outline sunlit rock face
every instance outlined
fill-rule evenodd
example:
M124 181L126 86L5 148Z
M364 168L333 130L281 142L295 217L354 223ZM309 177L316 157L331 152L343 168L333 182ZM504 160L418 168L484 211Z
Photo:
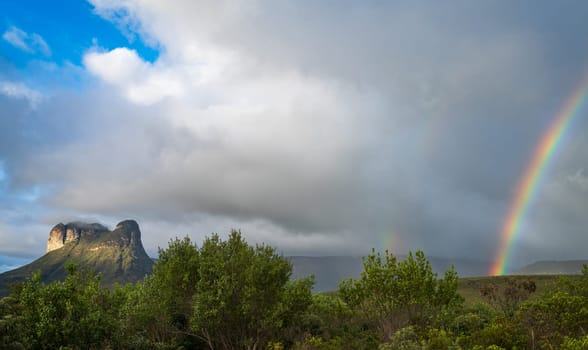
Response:
M53 250L61 248L64 244L66 232L66 227L63 223L59 223L50 231L49 238L47 244L46 252L49 252Z
M53 227L53 228L50 232L47 244L46 253L58 249L71 242L78 242L80 239L93 237L103 232L107 232L107 228L97 223L89 224L75 222L66 224L60 223Z

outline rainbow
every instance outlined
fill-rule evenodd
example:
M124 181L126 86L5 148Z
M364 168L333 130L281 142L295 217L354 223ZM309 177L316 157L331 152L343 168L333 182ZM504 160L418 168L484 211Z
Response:
M547 167L563 137L569 129L575 116L579 114L588 99L588 75L565 103L544 134L535 150L531 161L528 165L515 191L515 196L501 230L501 239L499 249L490 271L490 275L503 275L509 263L512 249L515 241L520 232L521 224L530 204L537 193L539 185L547 172Z
M387 230L381 232L385 232L380 235L380 246L383 250L387 250L391 253L396 255L405 252L403 243L399 238L403 236L397 231Z

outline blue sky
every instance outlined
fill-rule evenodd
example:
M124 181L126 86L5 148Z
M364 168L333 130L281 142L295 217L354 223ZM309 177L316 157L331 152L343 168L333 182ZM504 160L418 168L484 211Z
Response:
M157 48L148 47L135 35L125 35L112 23L94 13L94 6L88 2L71 0L61 1L58 7L54 3L43 1L24 1L8 0L0 3L0 9L2 25L5 29L17 28L29 34L36 33L42 36L51 49L50 56L36 50L32 53L24 51L5 40L0 44L3 59L20 69L24 68L33 60L43 60L62 65L67 62L80 66L84 52L94 46L110 49L123 46L132 48L138 52L142 58L151 61L156 60L158 53Z
M43 1L11 1L0 2L0 9L4 40L0 40L0 65L4 66L5 73L47 92L59 89L82 89L89 83L87 78L80 70L84 54L90 49L107 50L124 46L136 51L145 61L154 61L158 56L158 48L146 46L137 34L127 31L122 31L111 22L96 14L93 5L85 1L63 1L59 7L52 3Z
M407 250L422 249L429 255L492 260L498 247L500 230L516 186L546 126L588 70L587 9L585 2L511 1L438 3L434 1L364 2L280 1L238 2L217 0L154 2L139 0L112 1L106 0L50 2L45 1L0 1L0 257L31 259L43 254L50 227L62 221L97 221L111 227L125 218L135 219L141 225L145 247L152 256L173 237L189 234L196 242L212 232L226 233L240 227L250 242L265 242L279 247L285 254L318 255L366 254L372 246L405 255ZM526 216L513 265L544 259L585 258L588 195L588 118L581 115L559 149L535 204Z

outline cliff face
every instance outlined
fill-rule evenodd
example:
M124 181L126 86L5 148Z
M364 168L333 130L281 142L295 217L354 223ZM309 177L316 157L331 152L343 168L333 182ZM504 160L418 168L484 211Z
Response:
M82 238L87 238L95 236L102 232L108 231L108 229L102 225L96 223L92 224L86 224L77 222L79 223L70 223L66 224L60 223L55 226L50 232L46 250L46 253L58 249L71 242L77 242Z
M117 224L115 228L114 232L120 234L121 238L124 240L123 244L134 245L142 245L141 240L141 233L138 225L136 221L132 220L126 220Z
M26 279L34 272L40 270L42 279L47 282L63 279L66 274L64 266L67 261L74 261L81 268L91 269L101 273L101 280L104 285L123 284L129 282L134 283L152 272L153 260L146 254L141 241L141 232L138 224L133 220L126 220L117 224L114 230L110 231L105 226L96 223L90 224L77 222L64 224L58 224L50 231L45 255L25 266L0 274L0 296L7 293L6 287L8 283Z

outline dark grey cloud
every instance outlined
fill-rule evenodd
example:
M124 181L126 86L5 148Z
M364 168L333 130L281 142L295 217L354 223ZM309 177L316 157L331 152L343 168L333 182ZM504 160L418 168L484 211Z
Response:
M34 202L44 223L59 218L97 218L111 225L128 216L140 220L149 252L175 235L189 233L198 237L240 226L251 239L277 245L286 252L317 254L365 253L372 245L401 253L418 247L433 255L492 259L515 188L543 132L586 70L588 47L583 44L588 27L581 18L588 6L525 1L524 6L507 2L477 3L465 1L452 4L401 2L304 2L239 3L181 1L170 7L133 1L116 17L111 17L118 5L94 1L98 12L162 48L158 61L149 64L128 49L108 51L97 48L87 54L80 76L93 80L79 94L62 90L46 95L33 109L27 99L1 95L0 155L11 183L3 193L42 188ZM555 258L579 257L583 235L587 162L583 151L587 145L584 116L578 116L578 123L562 145L517 242L520 263L549 256Z

